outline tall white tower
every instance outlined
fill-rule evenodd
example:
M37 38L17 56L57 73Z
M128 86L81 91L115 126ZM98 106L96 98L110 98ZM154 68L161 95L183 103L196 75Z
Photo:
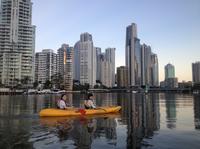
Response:
M74 48L74 60L76 65L74 65L74 74L75 72L74 78L79 80L82 85L89 84L90 86L94 86L96 83L96 48L94 48L93 44L92 35L88 33L84 33L80 35L80 41L77 42Z
M106 59L110 64L110 70L107 71L109 71L110 81L110 87L114 87L115 83L115 48L107 48L105 51L105 55Z
M133 23L127 27L126 30L126 38L125 53L126 66L128 69L128 84L129 86L133 86L136 85L135 74L135 54L136 56L135 47L135 40L137 37L137 27L135 23Z

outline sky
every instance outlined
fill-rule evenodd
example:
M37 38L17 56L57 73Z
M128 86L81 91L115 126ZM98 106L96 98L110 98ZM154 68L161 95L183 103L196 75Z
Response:
M32 0L33 4L33 18L32 22L36 27L36 52L42 51L42 49L52 49L56 52L59 47L64 43L68 44L72 47L80 38L80 34L86 32L92 34L95 47L101 47L103 52L108 47L116 47L116 67L125 65L125 41L126 27L132 23L136 23L137 27L138 37L143 45L143 43L150 45L152 49L152 52L157 54L159 63L159 79L161 82L164 78L164 66L169 63L173 64L175 67L175 75L179 81L183 80L188 81L192 81L192 70L191 65L193 62L200 61L200 0Z

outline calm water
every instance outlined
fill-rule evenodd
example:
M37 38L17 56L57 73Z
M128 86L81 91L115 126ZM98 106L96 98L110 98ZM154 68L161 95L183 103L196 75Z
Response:
M167 149L200 149L200 96L185 95L177 94L149 94L145 95L141 94L129 94L117 93L107 94L103 93L101 94L95 94L96 100L96 104L100 106L119 105L123 106L120 114L113 114L87 118L82 117L78 118L39 118L38 113L42 108L55 106L55 100L59 97L55 95L5 96L0 96L0 149L7 149L12 148L27 149L32 148L41 149L46 148L50 149L61 148L88 148L103 149L110 148L127 148L134 149L138 148ZM71 98L75 107L82 107L83 103L84 95L76 94L70 95L69 98Z

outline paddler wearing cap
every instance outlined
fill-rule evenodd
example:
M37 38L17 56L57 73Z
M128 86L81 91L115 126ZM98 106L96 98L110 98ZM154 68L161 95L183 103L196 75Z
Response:
M96 105L95 107L93 100L94 100L94 97L92 93L89 93L87 97L84 102L85 109L96 109Z

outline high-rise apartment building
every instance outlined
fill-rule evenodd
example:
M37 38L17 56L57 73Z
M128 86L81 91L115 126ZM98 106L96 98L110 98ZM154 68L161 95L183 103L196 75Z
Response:
M79 81L80 81L80 41L78 41L74 46L74 53L73 58L74 56L73 60L74 58L73 67L73 79Z
M95 47L96 51L96 72L97 70L96 75L96 80L99 80L100 82L101 78L101 74L100 76L101 72L101 48L97 47Z
M140 40L137 38L135 38L135 59L134 63L135 67L134 65L135 69L134 67L135 71L134 76L133 75L135 82L135 86L141 86L142 77L140 76L142 76L141 67L142 64L141 57L142 59L141 54L141 47Z
M115 83L115 48L107 48L105 51L105 56L106 60L109 64L110 66L108 70L106 71L108 71L109 79L107 83L109 84L109 87L114 87Z
M151 85L154 86L159 86L159 74L158 76L159 72L158 61L157 55L152 53L151 56L151 82L152 80Z
M68 47L64 53L64 89L67 90L72 90L73 88L73 47Z
M171 64L170 63L166 65L165 68L165 87L170 88L177 88L178 86L178 78L175 77L175 67Z
M142 65L142 68L141 66L142 71L141 73L142 75L141 81L142 79L142 85L151 85L151 81L152 83L151 78L152 78L151 75L151 47L146 45L147 44L143 44L141 47L141 52L142 60L141 58L142 62L141 61Z
M103 82L101 83L107 87L114 87L115 83L115 48L107 48L105 51L105 53L102 53L98 55L99 60L99 64L100 63L98 67L101 67L96 69L100 70L100 81Z
M126 66L121 66L117 68L117 86L120 87L128 87L128 80L127 76L128 70Z
M56 67L57 63L57 57L56 53L52 52L54 51L50 49L45 49L43 50L41 51L43 52L37 52L35 55L35 81L40 82L44 84L47 80L51 81L52 80L52 76L56 75L57 71Z
M135 86L136 84L135 76L136 68L135 63L136 59L135 57L136 53L135 44L135 40L137 37L137 27L135 23L133 23L127 27L126 30L126 41L125 54L126 66L128 69L128 82L129 86Z
M140 43L140 39L138 39L137 34L137 27L135 23L133 23L127 27L126 30L126 52L125 50L126 55L125 60L126 58L126 66L128 70L128 77L127 75L128 81L128 86L136 86L138 87L142 85L145 86L158 86L158 60L156 55L152 53L151 48L151 47L145 44L141 45Z
M75 79L79 80L82 85L89 84L90 86L94 86L96 83L96 50L93 45L92 35L88 33L84 33L80 35L80 41L77 42L74 48L75 52L74 61L75 61L74 70L75 75L74 76Z
M62 77L63 79L64 75L64 62L66 51L69 47L69 45L67 44L63 44L62 43L61 48L60 47L57 51L57 71L58 75Z
M31 86L34 80L34 63L35 41L35 26L32 25L32 4L31 0L1 0L0 3L0 83L6 86L11 87L17 84L16 80L22 80L28 78L29 82L28 85Z
M196 63L192 63L192 75L193 83L200 83L200 62L194 62Z
M111 63L108 61L106 59L105 53L102 53L100 59L100 71L101 69L100 76L100 80L102 84L103 85L107 87L111 87L111 83L110 79L111 79L110 73L109 70L110 72Z
M73 54L74 52L73 47L69 47L69 46L70 45L64 44L57 50L57 76L58 76L62 77L59 79L63 80L63 85L66 90L72 90L73 84L73 62L74 58Z
M175 76L175 69L173 65L169 63L169 65L168 63L165 67L165 79L172 78L176 77Z

